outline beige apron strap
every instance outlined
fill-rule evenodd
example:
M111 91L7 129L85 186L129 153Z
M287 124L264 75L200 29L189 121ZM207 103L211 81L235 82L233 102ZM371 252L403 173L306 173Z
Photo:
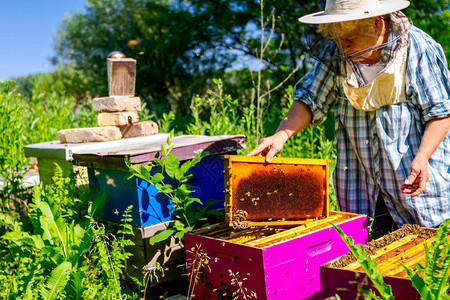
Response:
M369 111L376 110L383 106L404 102L406 102L405 90L406 82L406 69L407 49L406 45L397 52L397 56L393 58L393 63L388 66L384 71L379 74L373 82L365 86L359 88L349 85L346 80L343 80L343 86L344 92L347 98L351 103L353 107L360 110ZM347 70L349 73L349 78L354 78L355 75L350 67L347 65Z

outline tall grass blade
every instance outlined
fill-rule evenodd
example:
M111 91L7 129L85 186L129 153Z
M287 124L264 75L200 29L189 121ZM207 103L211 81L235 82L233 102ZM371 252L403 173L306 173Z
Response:
M66 261L57 266L52 272L49 279L43 291L43 300L52 300L56 298L61 290L63 290L68 280L68 276L71 270L72 266L70 262Z
M382 299L387 300L395 300L395 299L392 293L392 289L390 285L384 283L384 279L375 261L367 254L362 245L355 245L352 237L346 235L341 229L330 222L330 223L336 230L360 264L372 282L374 286L378 291ZM380 299L378 296L374 299ZM371 297L375 297L372 294Z
M66 241L66 237L67 225L62 218L61 218L53 212L49 204L49 203L42 201L39 208L43 214L41 218L41 224L45 224L48 228L52 238L57 239L61 244L64 256L67 257L68 253Z

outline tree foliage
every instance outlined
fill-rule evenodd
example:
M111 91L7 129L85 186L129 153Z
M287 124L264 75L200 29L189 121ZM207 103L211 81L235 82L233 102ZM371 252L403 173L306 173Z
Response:
M60 26L56 42L56 53L55 62L71 63L88 77L87 87L95 95L106 95L106 56L113 50L120 50L128 57L138 59L137 92L153 104L163 103L170 104L172 109L183 108L191 99L192 95L204 91L212 78L222 77L229 68L245 69L237 73L244 81L237 80L230 84L246 89L253 87L245 61L250 61L258 56L260 10L258 2L253 0L211 1L155 1L133 0L87 0L86 11L68 16ZM273 39L265 57L265 66L269 79L276 83L284 78L301 60L307 49L306 44L300 37L315 30L313 26L302 26L297 20L299 15L321 9L318 4L312 4L305 1L272 1L266 1L265 12L267 26L266 35L270 35L271 21L268 17L273 10L275 17ZM299 79L299 75L292 78L292 83Z
M446 54L447 60L448 62L450 59L450 37L448 34L448 30L450 23L450 0L429 0L425 1L417 1L411 2L411 5L405 10L405 14L413 20L414 25L431 35L437 42L441 44Z
M254 87L254 74L249 72L257 67L256 60L260 55L260 22L261 14L259 0L87 0L85 12L69 15L60 26L55 44L56 54L54 63L71 64L78 72L83 73L83 85L92 95L107 96L106 57L113 50L120 50L128 57L138 59L136 93L147 101L157 114L170 109L180 112L186 112L185 108L195 94L204 94L212 83L212 78L224 78L224 88L244 105L248 105L252 96L251 91ZM286 82L289 86L295 84L310 66L311 48L319 49L320 45L309 43L314 39L316 27L298 22L300 16L324 9L325 1L320 2L283 0L265 0L264 7L265 40L271 39L263 58L265 87L277 85L297 66L301 69ZM446 33L449 22L449 0L413 2L404 12L412 18L416 25L432 35L446 49L450 49L450 39Z

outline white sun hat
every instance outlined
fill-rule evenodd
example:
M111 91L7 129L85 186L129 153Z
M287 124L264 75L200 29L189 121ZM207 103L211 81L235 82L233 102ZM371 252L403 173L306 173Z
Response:
M300 18L299 21L303 23L314 24L319 24L332 23L355 20L368 18L387 14L401 10L409 6L409 1L401 0L327 0L326 2L325 11L309 14Z

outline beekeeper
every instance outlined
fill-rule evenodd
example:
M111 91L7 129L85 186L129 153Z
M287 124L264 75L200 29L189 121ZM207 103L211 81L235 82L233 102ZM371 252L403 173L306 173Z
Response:
M334 109L336 123L335 130L335 139L337 150L337 163L333 176L336 195L339 207L343 211L367 215L372 218L384 210L388 211L388 215L399 227L404 224L417 224L427 227L436 227L450 217L450 75L444 53L440 45L424 32L412 25L411 21L400 11L409 5L409 1L397 0L327 0L325 11L307 15L298 20L303 23L318 24L318 32L330 40L320 54L315 65L296 86L294 92L294 102L274 135L261 140L259 144L249 155L265 156L268 163L281 150L286 140L309 124L318 125L330 109Z

